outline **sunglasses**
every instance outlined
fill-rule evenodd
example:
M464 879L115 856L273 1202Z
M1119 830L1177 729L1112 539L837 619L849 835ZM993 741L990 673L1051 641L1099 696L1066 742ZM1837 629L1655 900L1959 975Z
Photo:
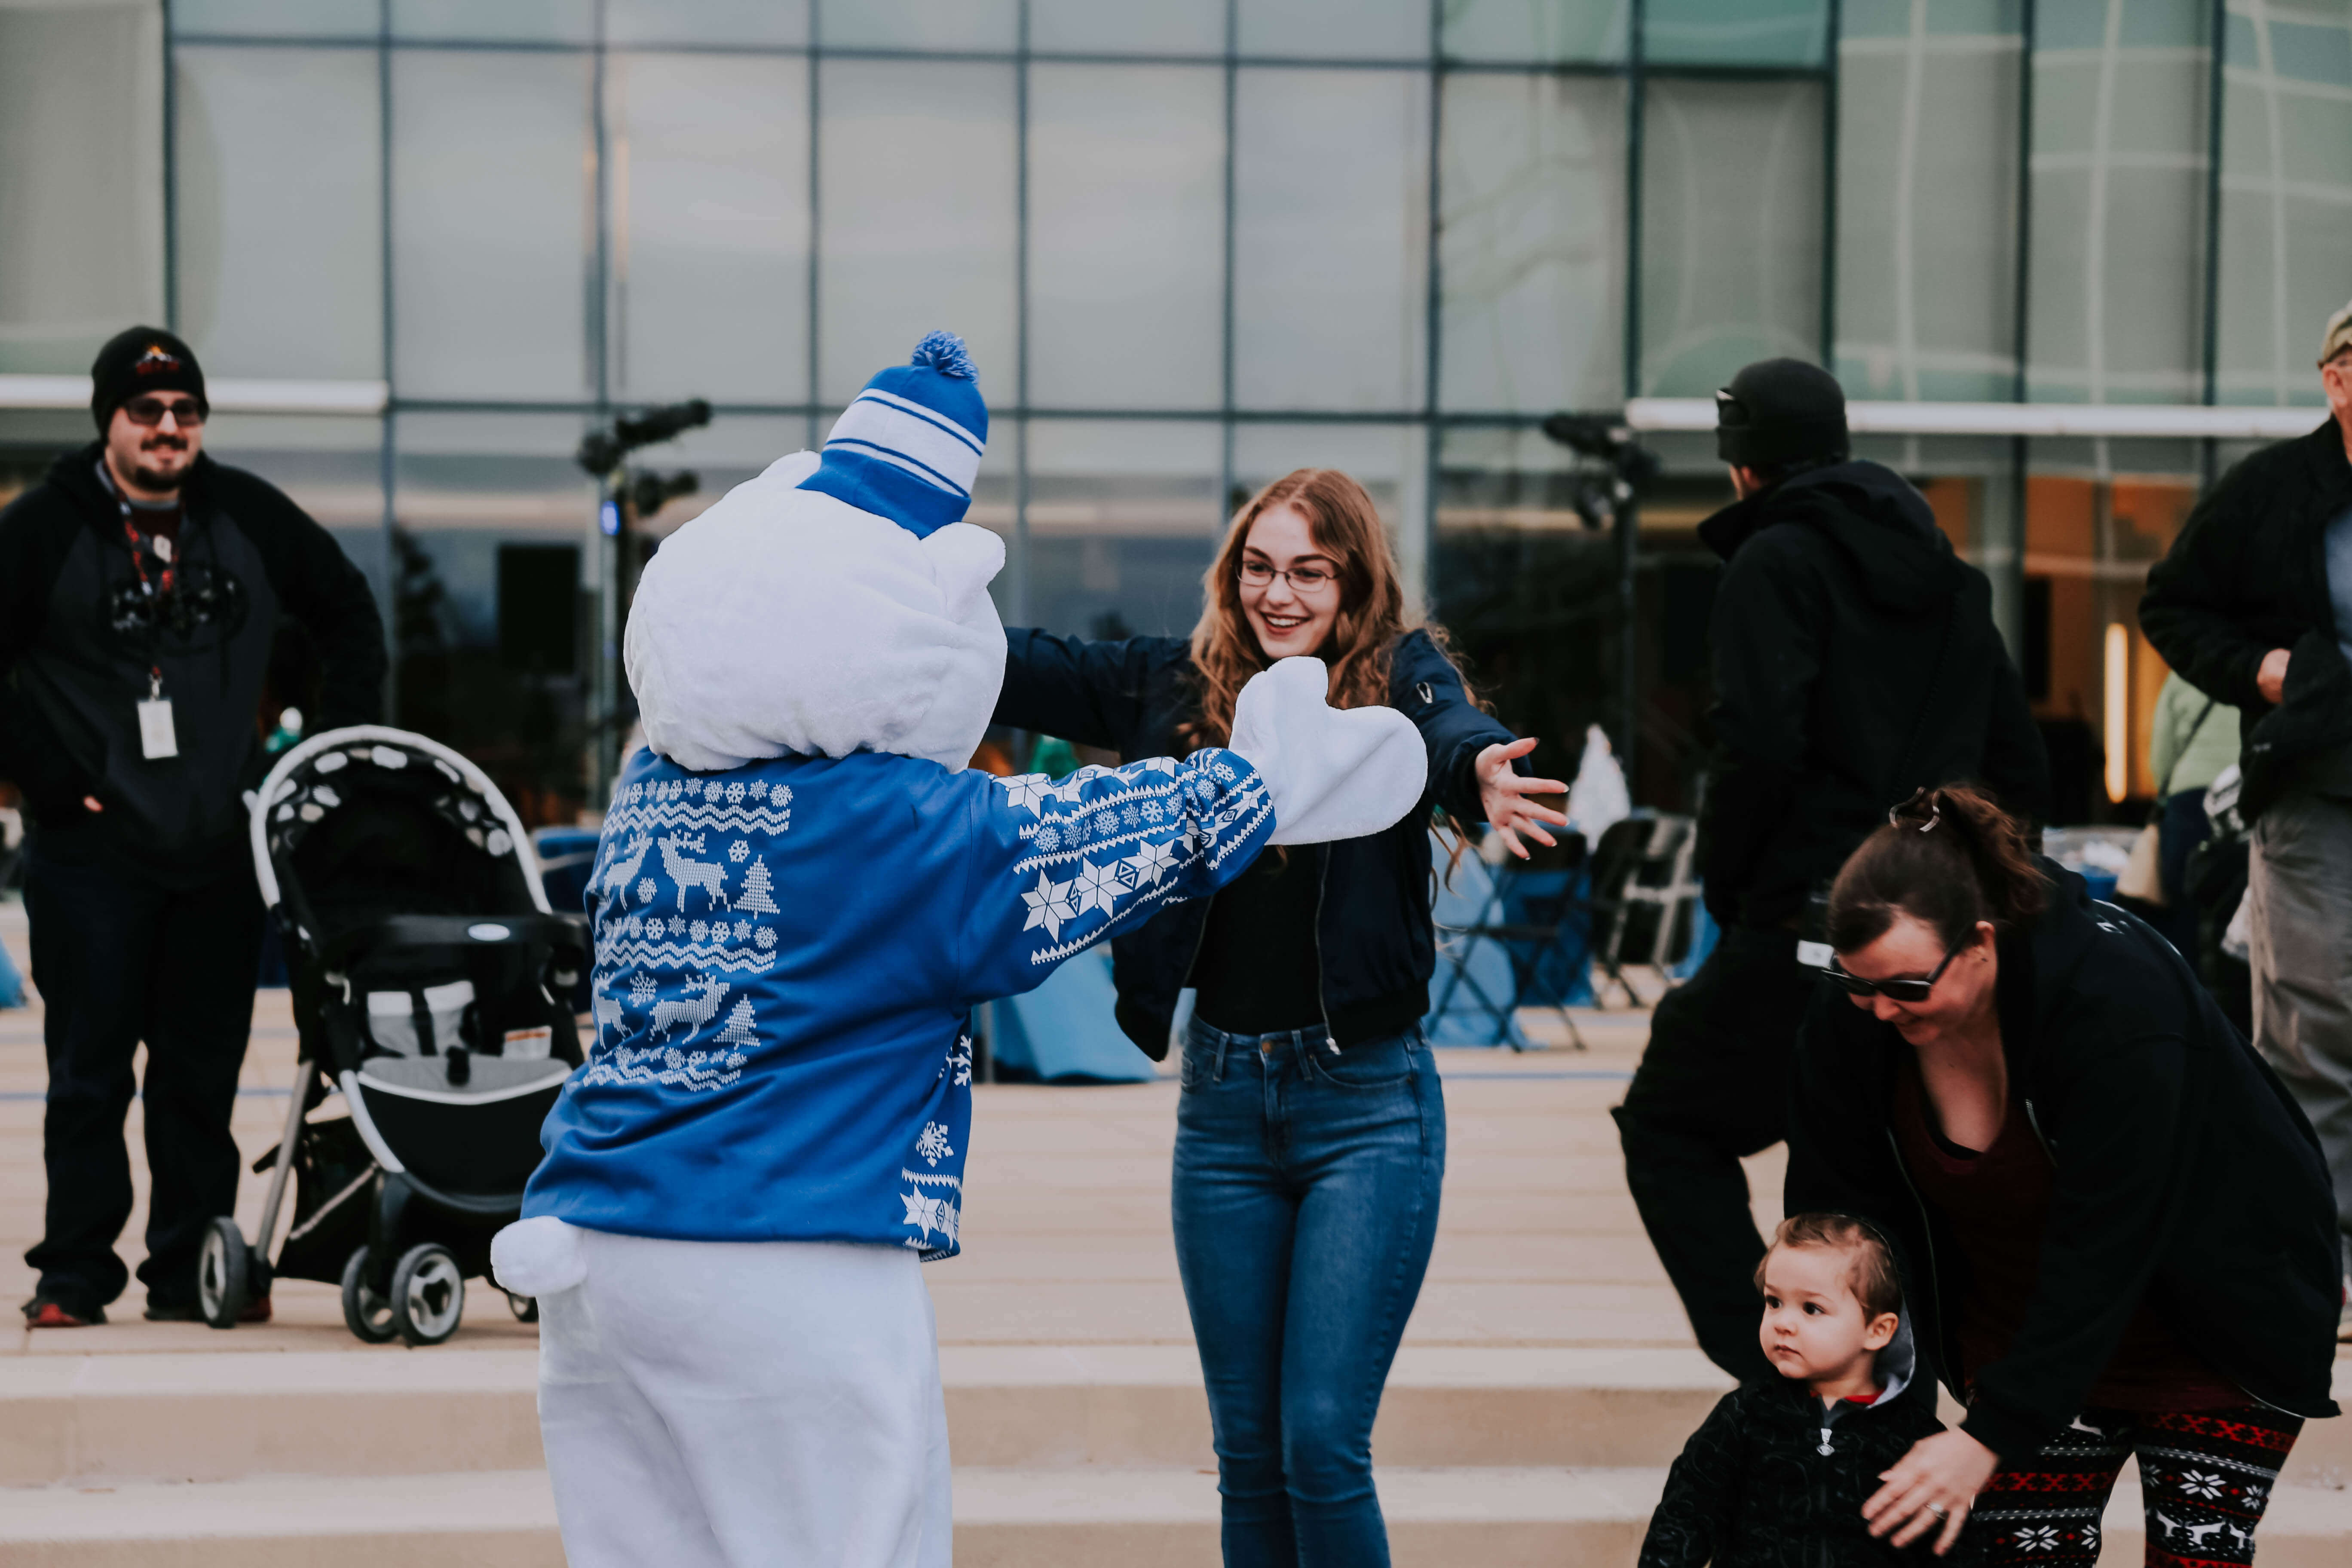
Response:
M169 402L156 396L143 395L128 400L121 407L133 424L144 427L157 426L168 412L181 427L201 426L207 418L207 409L200 403L189 397Z
M1865 998L1879 995L1902 1003L1916 1003L1927 1001L1936 982L1969 942L1966 941L1949 950L1938 963L1925 978L1901 978L1873 982L1857 977L1845 971L1833 957L1820 972L1841 990L1853 996Z

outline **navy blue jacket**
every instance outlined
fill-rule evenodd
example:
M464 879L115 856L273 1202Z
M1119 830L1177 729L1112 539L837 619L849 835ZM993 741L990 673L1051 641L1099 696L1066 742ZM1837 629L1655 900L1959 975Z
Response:
M1292 849L1316 857L1320 887L1318 941L1323 1014L1335 1041L1343 1046L1401 1033L1425 1015L1434 963L1430 808L1440 805L1464 826L1484 821L1474 762L1486 746L1516 739L1500 722L1474 705L1454 664L1424 632L1402 637L1393 652L1389 702L1418 726L1429 748L1428 786L1422 807L1378 836ZM1186 639L1160 637L1095 642L1008 627L1007 668L993 721L1116 752L1124 759L1177 754L1177 726L1198 712L1195 671ZM1165 1057L1176 1005L1205 931L1210 903L1201 900L1168 909L1112 940L1118 1023L1129 1038L1155 1060Z

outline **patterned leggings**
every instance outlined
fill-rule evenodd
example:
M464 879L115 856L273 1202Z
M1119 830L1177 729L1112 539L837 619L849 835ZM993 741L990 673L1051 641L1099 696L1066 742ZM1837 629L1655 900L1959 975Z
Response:
M2147 1568L2217 1568L2252 1563L2253 1537L2277 1475L2302 1426L2302 1420L2259 1405L2210 1412L2147 1414L2090 1409L2023 1465L1997 1472L1978 1500L1972 1521L1986 1542L1989 1565L2041 1564L2054 1568L2089 1568L2098 1558L2102 1515L2125 1458L2137 1456L2146 1512Z

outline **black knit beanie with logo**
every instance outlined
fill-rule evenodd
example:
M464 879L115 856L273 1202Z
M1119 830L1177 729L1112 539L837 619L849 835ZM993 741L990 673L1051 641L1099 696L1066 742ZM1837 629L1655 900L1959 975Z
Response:
M1800 360L1782 358L1753 363L1738 372L1727 386L1717 392L1718 458L1734 466L1769 468L1797 462L1843 459L1850 452L1844 395L1839 382L1825 370Z
M115 409L134 397L160 391L184 392L208 411L204 375L193 353L184 341L166 330L149 326L135 326L115 336L101 348L91 368L93 416L101 436L108 430Z

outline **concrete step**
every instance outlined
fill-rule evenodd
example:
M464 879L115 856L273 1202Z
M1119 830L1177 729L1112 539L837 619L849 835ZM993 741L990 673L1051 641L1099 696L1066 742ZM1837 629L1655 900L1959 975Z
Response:
M328 1560L343 1568L403 1568L422 1560L454 1568L561 1568L563 1560L544 1472L511 1469L365 1478L258 1478L231 1482L0 1489L0 1558L17 1568L299 1568ZM1601 1568L1632 1564L1664 1475L1661 1468L1383 1468L1378 1479L1395 1561L1402 1568L1538 1568L1570 1563ZM1125 1568L1210 1568L1219 1561L1214 1478L1195 1468L967 1468L955 1471L956 1558L961 1568L1079 1568L1116 1561ZM2275 1495L2260 1540L2264 1568L2341 1568L2352 1540L2352 1492L2283 1486ZM2101 1563L2117 1568L2141 1562L2144 1540L2137 1484L2126 1479L2111 1500Z
M536 1353L516 1350L409 1352L392 1349L0 1358L0 1486L149 1480L214 1482L276 1473L359 1476L530 1468L541 1463L535 1409ZM1692 1351L1407 1347L1397 1359L1374 1439L1383 1461L1403 1466L1570 1466L1668 1462L1728 1383ZM1206 1466L1213 1463L1207 1405L1193 1350L1171 1346L944 1346L940 1355L956 1459L977 1467Z
M457 1469L525 1470L542 1463L535 1410L537 1354L531 1351L410 1352L386 1349L0 1358L0 1487L147 1480L217 1482L260 1475L385 1476ZM1403 1468L1664 1467L1729 1384L1693 1350L1407 1346L1399 1353L1383 1401L1374 1447L1382 1463ZM1213 1464L1207 1408L1195 1354L1188 1346L1148 1345L943 1346L941 1363L956 1461L977 1468L1200 1468ZM2344 1486L2352 1474L2352 1419L2311 1423L2289 1461L2288 1483ZM2339 1364L2337 1396L2352 1404L2352 1361Z

